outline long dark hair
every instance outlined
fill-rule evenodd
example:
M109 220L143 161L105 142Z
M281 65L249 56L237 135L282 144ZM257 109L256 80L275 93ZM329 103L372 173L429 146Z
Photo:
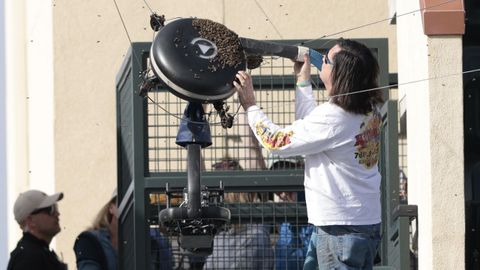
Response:
M369 49L364 45L358 42L346 39L339 39L336 43L342 49L332 58L333 66L331 75L332 79L331 101L349 112L360 114L366 114L372 111L373 106L383 103L382 91L378 90L359 93L355 93L359 91L379 87L377 82L379 71L378 62Z

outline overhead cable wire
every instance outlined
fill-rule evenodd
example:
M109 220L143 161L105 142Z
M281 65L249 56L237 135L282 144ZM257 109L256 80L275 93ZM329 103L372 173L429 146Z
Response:
M471 69L473 70L468 70L460 73L450 74L421 79L412 81L410 81L403 83L399 83L387 86L373 88L359 91L352 93L346 93L342 94L334 95L331 97L336 97L349 95L353 95L358 93L362 93L390 88L394 88L400 86L417 83L423 82L425 81L436 80L450 77L473 73L480 72L480 69Z
M122 15L119 8L117 3L116 0L112 0L114 4L120 19L125 32L130 43L131 45L132 41L128 31Z
M421 79L400 83L372 88L361 90L351 93L346 93L334 95L330 96L330 98L343 96L352 95L369 92L392 88L397 88L400 86L408 85L427 81L435 80L452 77L457 76L461 76L461 75L473 73L480 72L480 67L479 69L475 69L469 70L459 73L449 74L432 77ZM264 107L260 108L259 110L281 107L282 105L278 106L276 106ZM245 112L241 112L238 114L247 113Z
M372 91L376 91L388 88L395 87L412 84L428 81L452 77L457 76L461 76L461 75L473 73L480 72L480 68L476 69L474 69L465 71L460 73L442 75L428 78L411 81L396 84L392 85L373 88L362 90L352 93L341 94L329 96L332 97L336 97L350 95ZM262 110L277 107L281 107L279 106L272 106L268 108L260 107L259 105L259 109L254 110L250 110L249 112L262 111ZM248 113L246 112L240 112L239 115L246 114ZM234 122L239 122L236 118ZM297 138L298 140L302 140L301 138Z
M451 2L457 0L447 0L447 1L434 5L400 14L395 16L354 27L341 31L321 36L321 37L303 42L302 45L343 33L359 29L390 20L394 18L402 17L408 15L428 9L444 5ZM343 96L350 95L358 93L363 93L371 91L374 91L391 88L409 84L438 79L470 73L479 72L480 69L473 69L461 73L444 75L442 76L428 78L402 83L401 83L362 90L352 93L348 93L331 96L329 97ZM170 112L159 104L157 102L147 95L147 97L151 102L169 115L183 121L189 121L190 123L201 124L206 124L203 122L197 122L189 120L184 119ZM253 0L270 23L278 35L283 39L283 37L276 27L270 19L265 11L258 2L257 0ZM127 29L121 13L115 0L113 0L117 11L130 44L132 43L130 36ZM143 0L152 14L155 14L151 8L145 0ZM239 107L234 115L242 114L246 112L239 112ZM277 106L269 106L267 109L279 107L284 105L279 105ZM132 51L132 55L134 55L139 65L141 63L136 56ZM212 124L221 124L220 123L209 123Z
M340 31L329 34L324 35L320 37L295 44L298 45L307 46L308 43L310 43L340 34L348 32L377 24L382 22L389 21L393 19L413 14L427 9L431 9L437 7L447 4L457 0L447 0L447 1L426 7L414 10L397 15L383 19L375 21L358 26L350 28ZM260 9L264 14L267 19L271 23L273 28L276 30L278 35L283 39L283 37L278 31L278 30L266 13L257 1L257 0L254 1ZM332 39L326 43L321 46L325 47L328 43L333 41ZM263 63L260 65L264 65Z
M132 40L127 29L125 22L119 8L117 3L116 0L111 0L113 1L118 14L125 32L126 35L129 41L130 47L132 43ZM138 58L136 54L135 54L133 50L131 52L134 57L134 58L137 63L137 65L141 66L141 62Z
M150 6L146 0L143 0L143 1L149 10L150 11L150 15L155 15L153 14L157 15L156 14ZM165 23L161 21L156 17L158 16L150 16L150 18L153 18L159 25L163 25ZM164 19L165 21L165 18Z
M146 0L143 0L143 1L147 7L150 11L151 14L154 14L155 13L149 5Z
M357 94L368 92L375 91L403 86L427 81L440 79L468 74L473 73L480 72L480 68L478 69L474 69L465 71L460 73L450 74L432 77L421 79L390 85L366 89L354 92L355 93L347 93L335 95L330 96L330 98ZM183 119L183 118L173 114L169 112L155 101L151 98L147 96L150 101L154 104L158 106L164 111L171 116L183 121L187 121L191 123L200 124L208 124L208 123L192 121ZM268 106L269 107L259 106L259 110L272 109L285 106L281 104L280 105ZM238 107L235 115L240 115L248 113L246 112L240 112ZM216 123L209 123L214 125L220 124L220 122ZM256 110L251 110L254 111Z
M422 8L404 13L397 15L384 19L379 20L368 23L358 26L347 29L333 33L324 35L318 38L312 39L302 43L302 45L307 45L305 44L309 43L322 39L340 34L351 31L356 30L373 25L377 24L382 22L389 21L395 18L401 17L423 11L424 10L433 8L441 6L457 0L447 0L447 1L427 7Z
M121 12L116 1L117 0L113 0L116 9L122 24L125 32L130 44L132 44L132 41L125 23ZM167 110L150 97L149 98L148 93L146 96L151 102L169 115L175 118L182 120L182 117L175 115ZM141 66L141 61L137 58L136 54L133 51L131 52L134 57L135 61L137 62L137 65ZM196 122L190 121L193 123L199 124L204 122ZM148 8L150 9L150 8L147 3Z
M274 29L277 34L282 39L284 39L283 35L282 35L274 24L265 11L261 6L257 0L254 0L254 1L258 7L262 12L268 21Z

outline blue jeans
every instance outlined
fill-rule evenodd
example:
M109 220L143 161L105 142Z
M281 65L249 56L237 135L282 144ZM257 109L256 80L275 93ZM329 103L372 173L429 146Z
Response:
M380 224L372 225L345 225L317 226L311 237L304 264L304 270L324 270L337 269L342 270L365 269L372 269L374 260L380 240Z

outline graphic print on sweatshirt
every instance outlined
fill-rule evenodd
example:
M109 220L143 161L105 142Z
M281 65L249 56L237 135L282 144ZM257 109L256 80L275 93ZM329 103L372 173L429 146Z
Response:
M356 160L366 168L369 169L376 165L379 158L380 142L381 114L376 110L372 112L370 117L366 117L365 121L360 125L361 133L355 136L356 141L355 146L356 150L354 154Z
M271 150L280 148L291 143L291 136L293 136L293 131L289 131L288 133L283 132L285 131L280 130L273 132L265 125L261 121L255 124L257 136L258 135L261 139L262 141L262 145L266 148Z

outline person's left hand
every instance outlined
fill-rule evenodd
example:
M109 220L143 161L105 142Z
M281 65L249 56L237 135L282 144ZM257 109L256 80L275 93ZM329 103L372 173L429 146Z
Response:
M240 103L244 109L245 111L250 107L254 105L256 105L256 101L254 93L253 85L252 80L250 75L244 71L239 71L236 76L237 79L233 82L234 85L237 90L238 95Z
M294 75L295 73L297 79L297 83L303 82L306 81L310 81L311 73L311 67L310 58L308 54L304 54L304 62L295 62L294 67Z

